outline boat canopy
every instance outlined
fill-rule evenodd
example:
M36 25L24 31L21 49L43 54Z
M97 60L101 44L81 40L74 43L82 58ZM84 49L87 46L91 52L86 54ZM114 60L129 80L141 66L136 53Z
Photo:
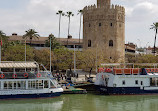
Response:
M22 62L18 61L19 62L15 61L17 62L13 61L2 61L0 64L0 68L38 68L38 63L36 62L24 62L26 61Z

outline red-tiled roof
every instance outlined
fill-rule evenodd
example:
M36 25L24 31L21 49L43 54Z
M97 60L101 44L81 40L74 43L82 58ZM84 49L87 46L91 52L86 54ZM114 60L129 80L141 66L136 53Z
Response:
M61 39L57 38L57 41L59 41L59 39L62 44L63 45L67 45L67 41L68 39L68 44L71 45L79 44L79 39L74 39L60 38ZM45 41L48 40L48 37L41 37L34 39L33 37L32 44L45 44ZM19 41L23 43L25 42L25 41L26 40L21 37L23 36L13 35L9 37L9 41ZM30 41L29 37L28 39L27 37L26 41L28 44ZM83 40L81 38L80 42L82 45Z

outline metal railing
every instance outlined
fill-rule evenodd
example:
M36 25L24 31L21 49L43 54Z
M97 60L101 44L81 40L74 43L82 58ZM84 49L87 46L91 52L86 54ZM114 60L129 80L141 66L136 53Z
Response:
M50 76L48 72L46 71L42 71L38 72L1 72L0 75L0 79L28 79L43 78L50 78Z

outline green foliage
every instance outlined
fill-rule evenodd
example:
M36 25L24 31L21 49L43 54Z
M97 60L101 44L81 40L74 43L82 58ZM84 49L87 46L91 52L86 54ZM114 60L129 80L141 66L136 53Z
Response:
M50 39L51 41L51 47L53 51L55 49L61 47L60 44L56 39L53 34L50 34L48 38L49 39L45 41L45 43L46 47L50 47Z
M64 47L61 47L57 49L54 49L54 57L55 55L54 60L54 64L57 68L58 69L66 69L64 70L73 68L73 51L71 51Z
M13 46L8 46L6 50L4 52L2 58L2 60L7 61L25 61L25 46L23 45L18 44ZM34 61L34 55L33 50L34 52L33 48L32 48L29 46L27 46L26 55L27 53L27 61Z
M3 50L7 47L9 43L8 42L8 38L10 37L6 36L6 34L2 31L0 29L0 42L2 39L2 50Z
M50 50L48 49L44 49L40 50L36 50L34 51L35 57L34 55L34 60L41 64L42 64L48 69L50 65ZM53 53L52 56L53 57ZM54 58L52 58L52 59L53 59Z
M158 63L158 56L150 55L139 55L141 54L137 55L131 54L126 54L126 62L129 63Z

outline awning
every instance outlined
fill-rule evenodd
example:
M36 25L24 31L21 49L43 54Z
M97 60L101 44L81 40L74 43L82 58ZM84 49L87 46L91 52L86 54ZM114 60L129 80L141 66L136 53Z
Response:
M35 62L3 62L3 60L0 64L0 68L37 68L38 66L39 65Z

